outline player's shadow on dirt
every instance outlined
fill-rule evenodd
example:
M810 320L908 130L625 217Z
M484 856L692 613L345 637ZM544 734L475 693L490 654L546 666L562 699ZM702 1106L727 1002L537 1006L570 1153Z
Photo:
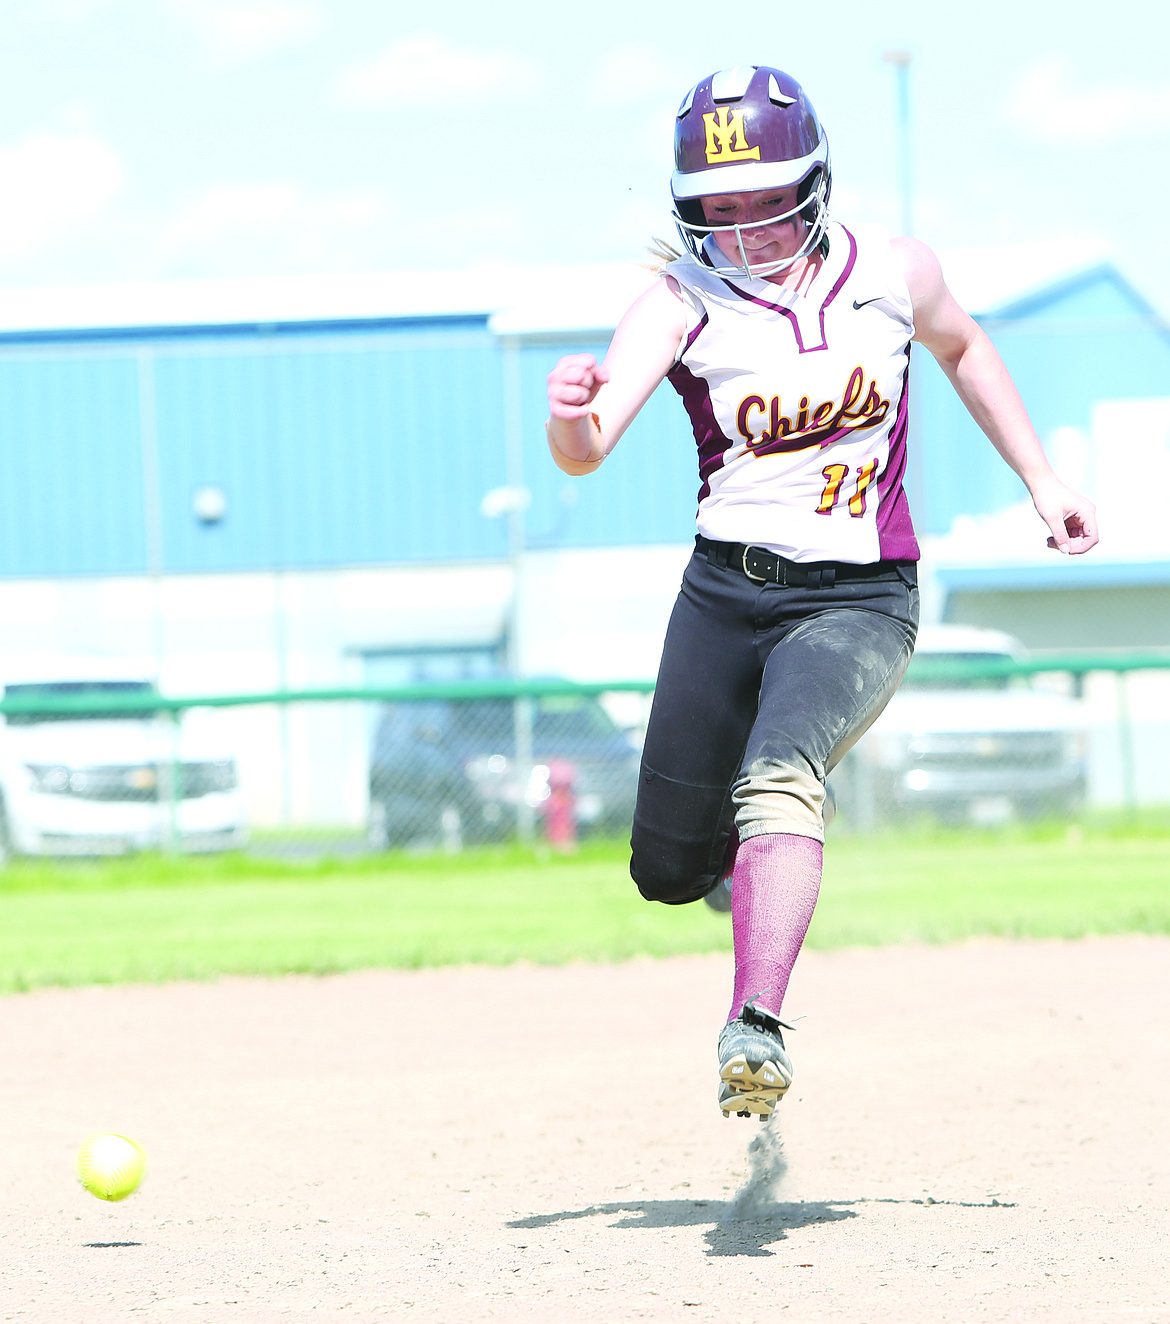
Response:
M635 1200L592 1205L581 1209L526 1217L508 1222L510 1228L539 1229L569 1220L606 1216L618 1216L611 1226L618 1229L652 1229L708 1226L703 1235L710 1257L772 1255L767 1247L786 1238L793 1230L859 1217L855 1206L871 1204L908 1204L924 1206L957 1206L965 1208L1014 1208L1014 1203L997 1200L971 1201L861 1197L853 1200L776 1202L755 1205L749 1214L744 1213L741 1197L730 1201L704 1200Z
M693 1200L634 1200L593 1205L581 1209L527 1217L509 1222L508 1227L533 1229L547 1227L563 1221L602 1216L620 1216L610 1226L620 1229L649 1229L709 1226L704 1235L711 1256L771 1254L765 1246L784 1239L792 1229L833 1222L858 1216L853 1210L842 1206L843 1202L776 1202L747 1219L739 1215L737 1201Z

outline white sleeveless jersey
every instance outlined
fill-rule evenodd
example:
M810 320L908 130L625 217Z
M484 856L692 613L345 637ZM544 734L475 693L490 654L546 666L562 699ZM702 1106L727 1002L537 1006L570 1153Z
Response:
M855 233L836 223L829 225L829 253L811 285L800 295L763 279L723 278L687 256L665 265L662 273L678 281L687 310L687 336L668 378L682 398L695 431L701 483L697 519L698 532L712 540L761 546L797 562L830 561L865 564L881 560L915 560L919 553L902 484L907 454L907 381L913 314L909 291L895 262L887 233L877 226L857 227Z

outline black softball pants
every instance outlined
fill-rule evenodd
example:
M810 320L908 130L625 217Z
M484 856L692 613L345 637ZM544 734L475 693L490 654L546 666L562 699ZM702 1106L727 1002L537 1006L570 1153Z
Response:
M786 832L823 839L824 778L879 714L901 681L913 650L919 607L915 564L908 562L853 568L829 586L797 586L755 582L736 566L721 567L697 549L687 566L667 633L644 746L632 834L631 874L644 898L677 905L702 898L718 883L733 825L742 839L768 832Z

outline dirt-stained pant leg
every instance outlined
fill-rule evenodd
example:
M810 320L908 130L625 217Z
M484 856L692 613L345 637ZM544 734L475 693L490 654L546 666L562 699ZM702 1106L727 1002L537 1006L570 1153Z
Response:
M713 567L697 553L688 565L667 633L645 741L632 834L631 874L645 898L676 905L696 900L709 893L718 881L734 817L731 788L738 775L757 708L762 665L755 645L752 617L753 587L747 579Z
M743 837L768 832L786 832L823 839L824 777L879 713L898 685L911 654L919 610L914 567L905 565L867 578L842 579L829 589L755 584L737 571L713 567L697 554L688 566L669 627L645 744L632 836L631 874L645 898L678 905L704 897L718 881L733 822Z
M887 594L889 613L859 604L829 607L794 627L778 626L761 682L759 710L733 792L736 824L741 841L765 833L789 833L824 840L823 810L825 777L880 714L901 681L912 653L917 620L917 590L899 611L901 593Z

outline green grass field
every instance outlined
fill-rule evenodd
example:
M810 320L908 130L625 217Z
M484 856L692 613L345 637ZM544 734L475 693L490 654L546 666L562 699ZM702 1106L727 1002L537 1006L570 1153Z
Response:
M0 992L40 986L216 977L228 973L332 972L365 967L584 960L605 961L730 948L730 919L703 906L665 907L641 902L628 879L624 845L592 844L569 858L512 850L470 852L457 857L326 860L300 865L242 856L177 861L157 858L65 865L22 863L0 872ZM1170 933L1170 821L1153 819L1140 823L986 832L925 832L870 838L838 836L829 843L821 902L808 940L812 946L875 945L913 941L942 942L980 935L1072 938L1094 933Z

